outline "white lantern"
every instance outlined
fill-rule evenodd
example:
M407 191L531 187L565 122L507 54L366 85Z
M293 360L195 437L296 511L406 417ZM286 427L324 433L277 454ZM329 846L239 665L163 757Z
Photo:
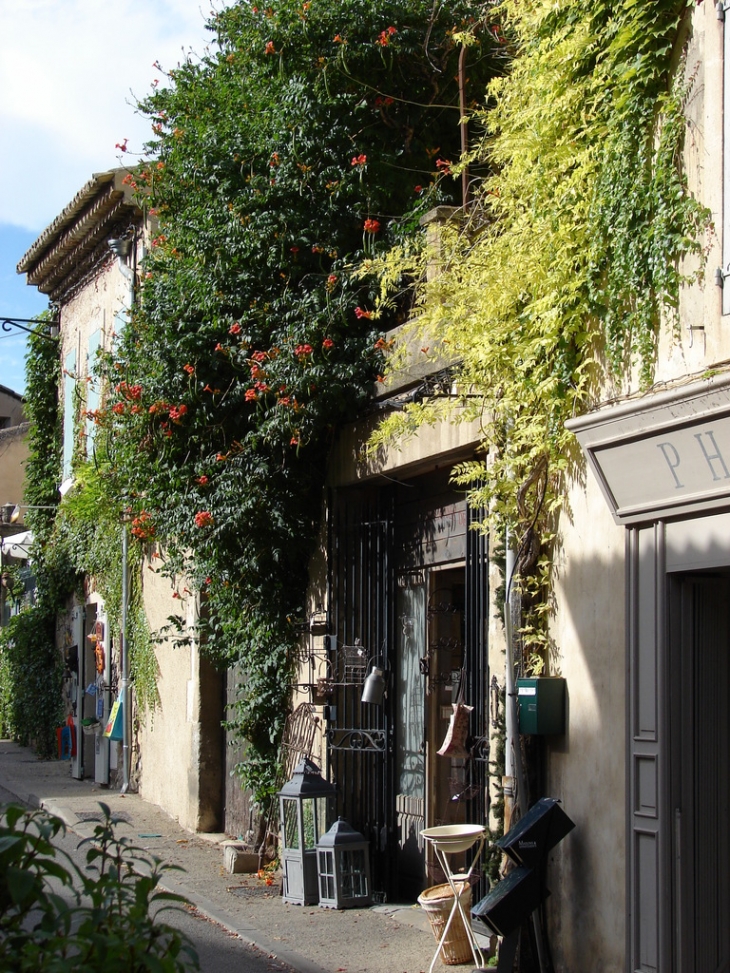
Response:
M316 849L318 842L325 832L333 814L335 786L322 778L316 765L305 757L295 770L291 780L284 785L279 793L282 846L281 854L284 872L283 901L304 905L316 904L318 900Z
M319 880L319 907L339 909L368 906L371 901L369 858L369 843L341 817L321 839L317 846L317 865Z

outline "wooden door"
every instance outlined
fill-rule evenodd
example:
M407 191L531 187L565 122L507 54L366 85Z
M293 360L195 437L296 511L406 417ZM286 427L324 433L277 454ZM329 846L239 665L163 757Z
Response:
M675 968L678 973L726 973L730 968L730 711L730 580L727 575L694 573L673 579L670 603L672 715L672 782L671 805L674 832L673 897Z

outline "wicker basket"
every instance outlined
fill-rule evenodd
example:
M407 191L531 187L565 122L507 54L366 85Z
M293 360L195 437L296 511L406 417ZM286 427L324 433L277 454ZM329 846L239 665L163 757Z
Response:
M436 941L440 940L453 905L454 895L449 884L441 884L424 890L418 898L419 903L426 913ZM446 939L442 945L440 952L443 963L447 965L458 965L468 962L473 958L471 946L461 913L457 912L452 921ZM456 883L460 902L467 915L469 915L471 900L471 885L467 882Z

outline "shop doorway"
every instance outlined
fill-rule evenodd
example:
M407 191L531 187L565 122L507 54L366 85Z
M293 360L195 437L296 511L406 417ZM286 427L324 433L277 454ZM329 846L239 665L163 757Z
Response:
M675 576L670 583L670 764L670 783L673 832L672 901L675 973L727 973L730 969L730 767L730 572L694 573Z
M437 883L443 878L435 861L426 859L421 830L435 825L462 823L465 819L464 799L470 786L465 758L438 755L438 751L445 739L464 664L465 567L461 566L442 569L434 568L401 573L398 578L397 605L396 706L401 717L396 738L396 821L399 851L398 861L399 893L404 899L413 898L423 889L425 877Z
M384 488L341 491L334 500L330 540L330 622L328 663L334 679L333 692L324 713L329 773L338 788L338 812L370 841L373 890L392 900L413 901L425 886L443 881L435 862L428 862L421 831L436 824L486 821L487 771L486 748L480 744L487 739L487 656L488 574L487 537L476 530L464 497L451 488L447 469ZM465 702L473 707L470 720L470 759L439 756L463 670ZM380 705L362 704L362 679L374 664L386 671L387 690Z

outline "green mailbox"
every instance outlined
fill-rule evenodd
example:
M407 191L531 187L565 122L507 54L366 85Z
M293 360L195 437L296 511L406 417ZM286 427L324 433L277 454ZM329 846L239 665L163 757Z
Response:
M565 733L565 679L561 677L540 676L529 678L519 678L516 683L519 711L519 733L529 735L552 735Z

